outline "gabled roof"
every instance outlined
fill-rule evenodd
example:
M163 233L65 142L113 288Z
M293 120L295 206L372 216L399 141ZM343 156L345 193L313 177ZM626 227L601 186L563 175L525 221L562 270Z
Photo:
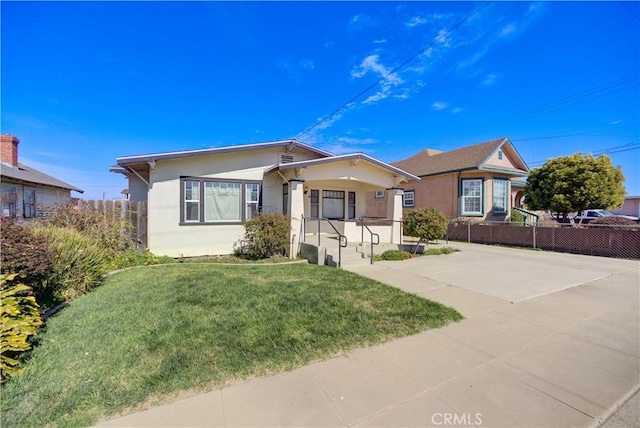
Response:
M84 192L83 190L46 174L24 164L20 163L16 166L4 163L2 163L0 171L0 176L31 183L43 185L76 191L80 193Z
M354 153L350 154L339 155L318 159L279 164L265 171L265 175L276 171L280 171L298 168L303 168L318 165L348 160L363 160L401 176L414 181L420 181L420 178L402 169L379 160L363 153Z
M294 139L283 140L243 145L230 146L191 150L168 152L119 157L115 160L117 160L118 165L123 165L142 162L151 162L159 160L183 158L187 157L209 155L249 150L270 148L282 146L291 148L298 147L315 153L324 156L333 156L332 153L322 150ZM112 167L112 172L122 172Z
M495 152L506 144L511 147L516 158L516 162L521 163L521 169L505 170L505 172L512 172L517 173L528 172L528 168L524 162L513 147L508 138L504 137L445 152L437 153L430 149L424 150L406 159L391 163L397 167L409 171L418 176L426 176L475 169L482 169L483 165ZM498 170L492 166L491 170Z

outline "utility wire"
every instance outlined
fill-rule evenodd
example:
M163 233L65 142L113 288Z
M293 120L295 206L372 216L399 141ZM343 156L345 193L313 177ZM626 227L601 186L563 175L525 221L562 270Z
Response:
M367 93L394 74L399 71L416 58L426 52L435 45L436 39L435 39L425 47L408 58L400 64L385 74L376 81L361 91L339 107L315 123L296 135L297 140L298 139L307 134L336 115L341 111L350 106L355 101ZM493 2L488 1L449 29L443 36L448 36L464 24L476 16L484 9Z
M639 140L637 140L630 143L623 145L600 150L592 152L589 152L594 156L598 156L604 154L609 154L618 153L636 150L640 149L640 145ZM527 164L531 166L536 165L540 165L546 163L548 159L547 160L541 161L530 162Z
M490 122L468 128L460 133L454 134L456 136L463 135L480 130L494 127L538 115L547 113L562 107L582 103L636 86L640 85L639 72L634 74L617 79L598 86L575 93L522 111Z
M620 4L633 16L636 20L640 21L640 17L633 12L623 1L619 1Z

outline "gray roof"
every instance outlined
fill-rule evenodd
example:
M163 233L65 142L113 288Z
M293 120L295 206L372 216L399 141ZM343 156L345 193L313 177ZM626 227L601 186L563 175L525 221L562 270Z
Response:
M0 169L0 176L31 183L76 191L82 193L85 191L53 177L19 162L17 167L3 162Z
M339 155L318 159L279 164L265 171L265 175L275 171L286 170L296 168L302 168L310 166L347 160L364 160L396 174L415 181L420 181L420 178L402 169L379 160L363 153L354 153L350 154Z
M118 165L123 165L141 162L150 162L158 160L182 158L186 157L208 155L240 151L245 150L269 148L281 146L296 146L324 156L333 156L332 153L322 150L294 139L276 141L233 146L217 147L212 148L191 150L168 152L119 157L116 159ZM122 172L112 167L112 172Z

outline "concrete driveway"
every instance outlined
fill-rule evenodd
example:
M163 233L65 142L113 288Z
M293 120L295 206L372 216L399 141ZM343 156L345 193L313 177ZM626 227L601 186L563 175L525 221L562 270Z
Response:
M459 323L364 349L272 377L258 379L192 397L143 412L104 422L101 426L195 426L260 427L293 426L423 427L427 426L538 427L598 426L640 389L640 269L639 262L455 243L463 252L445 256L426 257L400 262L384 262L352 268L364 275L456 308L467 318ZM627 411L618 419L639 427L637 412Z

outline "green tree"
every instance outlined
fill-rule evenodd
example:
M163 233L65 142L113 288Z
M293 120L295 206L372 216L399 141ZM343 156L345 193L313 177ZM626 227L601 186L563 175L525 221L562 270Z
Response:
M567 214L571 212L602 208L606 209L618 207L622 205L626 191L623 184L624 176L620 166L614 167L608 156L602 155L596 158L590 154L584 155L577 153L569 156L554 158L547 161L542 167L533 169L529 175L525 189L525 195L527 207L534 210L548 210L562 215L566 218Z
M413 253L415 254L422 240L428 245L429 240L441 239L446 233L448 223L448 219L439 211L433 208L417 209L408 213L405 217L404 222L404 232L406 235L419 238Z

